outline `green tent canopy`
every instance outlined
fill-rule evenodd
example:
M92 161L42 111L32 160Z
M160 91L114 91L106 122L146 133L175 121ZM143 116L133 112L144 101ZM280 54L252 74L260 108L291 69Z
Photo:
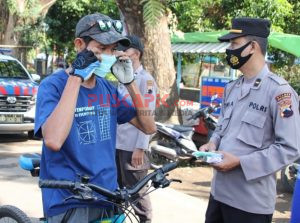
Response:
M281 50L292 54L297 57L300 57L300 36L298 35L289 34L273 32L268 38L270 46ZM174 35L171 38L172 43L215 43L219 42L217 38L227 33L229 32L227 31L214 31L212 32L199 32L183 33L181 36L180 34Z

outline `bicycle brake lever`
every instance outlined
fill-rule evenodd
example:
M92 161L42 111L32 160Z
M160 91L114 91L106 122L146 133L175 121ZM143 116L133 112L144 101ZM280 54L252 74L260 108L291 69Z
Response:
M69 200L74 199L84 201L94 201L97 199L91 195L85 194L80 194L78 195L71 195L71 196L64 199L64 203L65 202Z
M82 197L73 195L71 196L70 196L64 199L64 203L65 202L69 200L74 199L81 200L81 198Z
M171 179L169 180L172 184L172 182L181 183L183 182L179 179Z
M77 195L73 196L75 195L71 196L63 200L66 201L72 199L80 200L85 201L94 201L97 199L91 196L84 195L84 196Z

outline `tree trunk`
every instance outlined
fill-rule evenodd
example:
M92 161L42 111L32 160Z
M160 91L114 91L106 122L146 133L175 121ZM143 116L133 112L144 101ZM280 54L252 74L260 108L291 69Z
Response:
M10 12L6 0L0 0L0 44L9 45L18 45L19 43L19 38L18 34L17 36L14 29L17 24L21 25L23 24L25 20L24 21L20 21L20 14L22 14L25 10L26 5L26 1L24 0L17 0L16 3L18 7L18 11L14 13ZM40 0L39 2L40 6L40 10L39 15L44 16L47 12L50 7L54 4L56 0ZM36 22L35 19L31 19L29 18L27 22Z
M17 43L16 39L14 37L14 28L16 24L16 17L10 13L9 14L8 19L5 21L7 21L6 28L4 32L3 44L8 45L13 45Z
M178 100L176 81L176 75L174 65L173 56L171 50L171 45L167 19L167 15L164 15L154 27L145 26L143 19L143 8L140 4L140 0L117 0L118 6L124 17L129 34L133 34L139 36L144 40L145 48L143 59L143 63L145 67L154 77L157 83L160 97L158 98L160 102L156 109L156 120L164 122L165 121L178 122L177 109L176 103Z
M9 20L11 21L10 17L11 17L10 13L9 12L8 7L5 0L0 0L0 44L3 44L7 42L8 36L11 34L6 34L7 32ZM11 30L13 30L13 25L12 28Z

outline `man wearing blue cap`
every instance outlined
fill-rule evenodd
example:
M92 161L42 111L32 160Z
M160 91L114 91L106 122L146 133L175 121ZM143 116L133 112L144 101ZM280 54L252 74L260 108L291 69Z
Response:
M122 29L122 23L106 16L98 13L85 16L77 23L74 43L78 54L70 69L58 71L41 82L38 93L35 128L35 134L43 138L43 143L40 179L78 181L80 176L88 176L91 183L98 185L112 191L118 188L115 158L116 128L118 124L129 122L147 134L153 133L156 129L153 117L144 115L148 112L140 92L134 81L132 64L129 58L122 54L117 60L115 49L118 43L127 46L131 42L121 35ZM48 223L66 222L77 223L91 222L102 216L112 212L111 205L103 201L103 197L99 196L97 200L92 202L85 202L75 199L64 200L73 195L70 191L63 189L51 189L43 188L42 193L44 213ZM116 88L103 78L111 70L120 82L124 84L133 100L134 107L128 100L122 99ZM138 94L143 103L136 106L136 98Z
M232 20L232 28L229 33L219 38L220 41L230 41L230 46L226 51L226 58L229 65L234 69L239 69L243 74L240 78L229 83L225 89L221 113L217 127L208 144L203 145L200 149L204 151L213 151L218 150L223 156L222 162L212 164L215 170L211 188L211 194L206 214L206 223L271 223L276 201L276 172L298 158L300 154L300 139L299 134L300 124L298 95L287 82L270 71L265 62L265 57L267 46L267 38L270 32L270 20L251 18L238 18Z

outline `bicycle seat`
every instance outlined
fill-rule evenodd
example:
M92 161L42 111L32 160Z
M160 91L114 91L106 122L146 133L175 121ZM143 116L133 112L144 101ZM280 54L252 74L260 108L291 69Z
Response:
M39 169L40 165L41 155L37 153L30 153L32 154L27 153L29 154L24 154L20 156L19 160L19 164L21 168L25 170L32 171L36 169Z
M191 131L184 131L186 132L181 132L181 134L190 139L192 139L193 133L195 132Z
M182 133L183 132L190 132L194 130L194 128L189 126L175 125L171 125L170 127L175 130Z

